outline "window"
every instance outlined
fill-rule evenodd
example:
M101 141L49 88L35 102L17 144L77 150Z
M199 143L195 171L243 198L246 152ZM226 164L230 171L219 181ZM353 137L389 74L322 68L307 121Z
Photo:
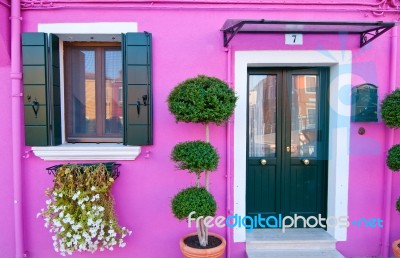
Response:
M304 75L305 81L305 92L308 93L316 93L316 81L317 77L314 75L306 75L305 77Z
M307 108L307 125L315 125L316 123L316 109L314 108Z
M24 111L25 145L30 146L53 146L60 145L66 142L102 143L113 142L121 142L125 145L139 146L152 144L152 63L151 34L147 32L141 33L128 33L120 35L121 42L116 43L94 42L71 42L67 40L63 42L64 54L64 82L60 81L62 71L60 71L60 41L57 35L42 33L22 33L22 46L24 93ZM64 86L64 102L61 101L62 91L62 82ZM93 38L88 35L78 35L82 37ZM61 127L65 118L65 128Z
M84 43L64 42L64 54L65 102L66 142L122 142L123 131L122 104L120 101L120 91L122 83L122 61L121 48L119 43Z

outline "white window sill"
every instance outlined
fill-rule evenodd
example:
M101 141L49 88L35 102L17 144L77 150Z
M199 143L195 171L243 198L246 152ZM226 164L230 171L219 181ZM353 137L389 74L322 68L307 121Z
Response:
M35 147L31 147L34 154L44 160L89 160L87 161L96 160L135 160L138 155L140 154L141 150L141 146L125 146L121 144L113 143L103 143L99 144L91 143L78 143L76 144L67 143L57 146Z

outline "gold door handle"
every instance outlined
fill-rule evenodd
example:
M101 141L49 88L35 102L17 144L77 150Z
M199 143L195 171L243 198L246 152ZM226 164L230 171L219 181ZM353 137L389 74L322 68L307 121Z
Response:
M309 165L310 163L311 162L307 159L302 159L302 163L305 165Z
M288 153L291 152L291 148L292 147L288 146L287 145L286 150Z
M267 164L267 160L265 159L261 159L260 162L260 164L264 166L265 165Z

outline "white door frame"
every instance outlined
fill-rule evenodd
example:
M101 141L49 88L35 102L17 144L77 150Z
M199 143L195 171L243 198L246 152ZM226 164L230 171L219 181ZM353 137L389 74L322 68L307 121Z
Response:
M235 74L234 81L235 91L239 97L234 115L234 213L243 217L246 213L246 154L247 139L246 135L247 113L247 67L309 67L324 66L330 67L330 77L329 92L330 96L329 111L329 147L328 176L328 193L327 216L332 217L348 216L348 189L349 167L349 147L351 99L351 75L352 55L351 51L331 50L320 51L316 50L281 51L270 50L266 51L235 51L234 70ZM347 227L332 227L327 230L337 241L345 241L347 237ZM234 227L234 242L246 242L246 231L244 227Z

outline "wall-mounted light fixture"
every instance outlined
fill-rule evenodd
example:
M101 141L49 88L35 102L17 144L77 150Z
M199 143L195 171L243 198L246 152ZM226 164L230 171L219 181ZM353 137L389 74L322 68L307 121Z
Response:
M352 90L352 122L377 122L378 120L377 113L378 101L377 86L369 83L366 83L361 85L353 87Z

